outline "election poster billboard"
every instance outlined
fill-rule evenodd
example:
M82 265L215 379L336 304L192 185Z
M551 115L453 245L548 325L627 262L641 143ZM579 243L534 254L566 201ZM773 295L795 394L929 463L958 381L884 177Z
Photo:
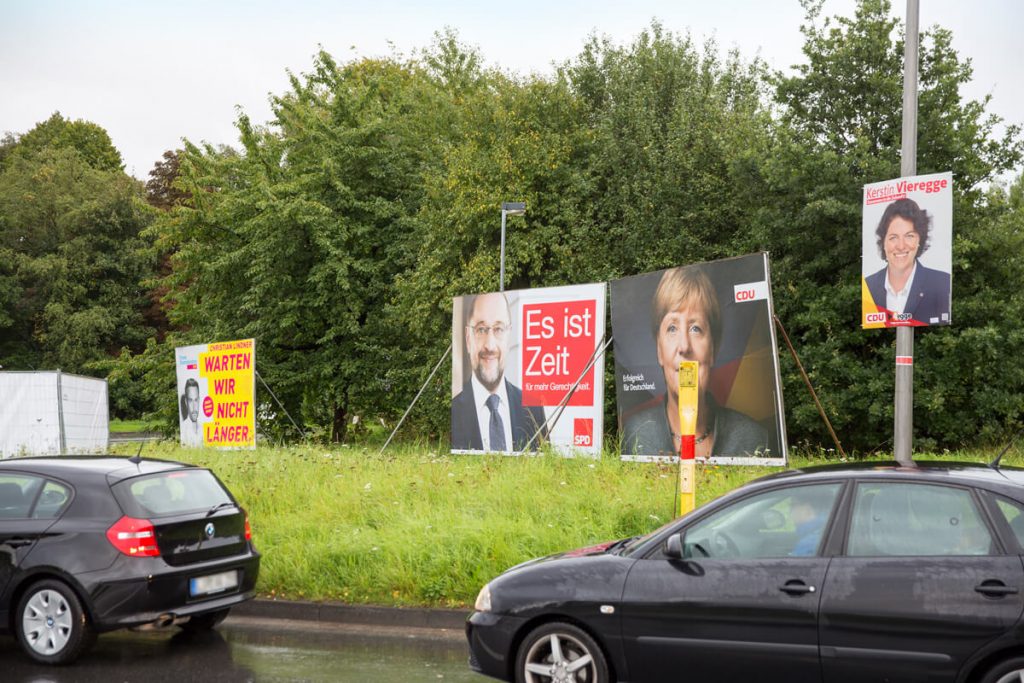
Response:
M949 325L951 320L952 204L953 178L950 172L889 180L864 186L863 197L862 252L862 327L866 329L906 326L928 326Z
M580 285L487 293L453 298L453 345L451 423L451 449L453 453L495 452L517 454L536 450L545 442L564 455L600 456L602 445L603 421L603 355L598 352L605 333L605 284Z
M181 445L189 447L255 448L255 341L250 339L202 344L175 348Z
M771 292L768 254L761 253L730 259L681 266L612 281L610 285L612 332L614 343L616 392L622 459L640 461L668 461L679 457L680 435L678 374L680 361L697 361L698 401L695 458L721 464L786 464L787 447Z

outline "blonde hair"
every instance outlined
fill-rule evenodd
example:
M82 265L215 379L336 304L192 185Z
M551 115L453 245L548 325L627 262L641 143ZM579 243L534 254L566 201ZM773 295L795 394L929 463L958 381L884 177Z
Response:
M712 341L712 347L716 352L721 332L721 315L717 295L709 277L700 266L692 265L666 270L661 279L652 299L651 310L651 320L653 339L658 339L661 322L667 314L688 305L700 307L708 319Z

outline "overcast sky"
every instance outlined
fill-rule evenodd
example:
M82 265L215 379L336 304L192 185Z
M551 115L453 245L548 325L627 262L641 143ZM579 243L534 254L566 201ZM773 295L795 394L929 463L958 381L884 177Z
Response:
M713 36L723 50L735 47L747 58L759 55L775 68L785 69L801 60L803 13L798 0L631 0L527 0L503 4L457 0L408 1L404 0L290 0L213 1L209 0L0 0L0 132L24 133L57 110L70 119L86 119L104 127L124 157L127 172L144 179L165 150L180 147L182 138L237 146L236 106L258 123L270 119L268 96L288 90L287 70L300 73L310 70L313 56L321 45L339 61L368 56L408 55L431 44L434 33L451 26L464 43L478 48L489 65L520 73L551 73L552 65L574 57L594 31L625 44L655 19L672 32L690 32L698 42ZM974 100L992 94L991 111L1011 122L1024 122L1023 47L1024 3L1017 0L919 0L922 29L936 23L954 31L954 49L972 60L976 78L965 94ZM854 0L826 0L825 13L852 15ZM903 18L906 2L894 0L894 13Z

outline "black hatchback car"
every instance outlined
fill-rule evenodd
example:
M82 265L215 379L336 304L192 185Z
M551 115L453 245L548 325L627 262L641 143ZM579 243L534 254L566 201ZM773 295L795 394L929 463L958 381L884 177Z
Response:
M968 465L881 466L870 464L787 471L752 482L645 536L531 561L508 570L483 588L466 628L471 650L471 668L493 677L523 683L573 682L736 681L858 683L901 681L1004 683L1024 681L1024 470Z
M125 627L178 625L189 630L209 630L223 620L232 606L253 597L261 559L253 546L246 514L211 470L175 462L103 456L78 457L20 458L0 461L0 629L14 634L27 654L41 663L60 664L71 662L91 645L97 633Z

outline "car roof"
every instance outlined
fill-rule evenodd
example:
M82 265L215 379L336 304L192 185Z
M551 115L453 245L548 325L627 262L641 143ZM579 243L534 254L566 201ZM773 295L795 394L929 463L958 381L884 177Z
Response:
M73 477L77 475L88 474L106 476L111 483L130 477L177 469L190 468L195 466L180 462L148 458L134 458L125 456L96 455L92 456L56 456L20 457L0 460L0 471L21 471L56 477Z
M976 485L985 482L1004 485L1024 485L1024 469L1002 466L995 468L979 463L943 461L915 461L913 465L903 465L894 461L873 461L871 462L841 463L790 469L761 477L754 482L763 483L798 478L809 481L817 479L890 477L895 474L901 478L967 483Z
M986 464L966 462L915 461L913 466L905 466L893 461L863 461L829 464L787 469L749 481L700 506L649 534L643 542L630 549L630 553L642 556L663 541L666 533L681 524L690 524L712 510L741 498L781 486L855 480L882 479L888 481L914 481L966 485L990 489L1024 502L1024 469L1005 466L994 468Z

